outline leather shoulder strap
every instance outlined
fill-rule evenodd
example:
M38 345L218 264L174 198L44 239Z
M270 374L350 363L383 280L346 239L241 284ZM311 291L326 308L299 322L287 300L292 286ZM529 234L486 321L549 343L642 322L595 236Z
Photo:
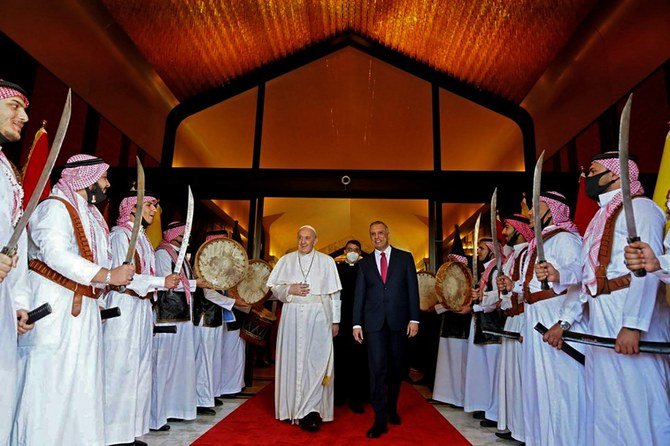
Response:
M517 257L514 261L513 269L512 274L512 280L515 281L519 280L520 276L521 260L524 253L527 252L528 248L527 246L520 251L518 256Z
M60 197L51 196L44 199L43 201L48 200L55 200L60 202L64 205L70 216L79 250L81 256L94 263L94 257L87 240L84 228L77 211L70 202Z

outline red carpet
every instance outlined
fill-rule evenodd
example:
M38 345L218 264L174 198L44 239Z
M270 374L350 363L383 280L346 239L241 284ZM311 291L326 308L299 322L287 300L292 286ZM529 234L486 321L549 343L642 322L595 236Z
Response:
M282 446L305 445L372 445L376 446L399 445L415 446L442 445L466 445L470 444L448 421L409 384L403 383L399 403L399 413L402 419L402 425L398 426L389 425L389 432L376 440L367 439L364 435L373 422L372 407L367 405L365 414L354 414L345 407L335 407L334 422L323 423L318 433L311 433L303 431L296 425L274 420L274 385L268 385L255 396L246 402L193 443L194 446L234 445L275 445Z

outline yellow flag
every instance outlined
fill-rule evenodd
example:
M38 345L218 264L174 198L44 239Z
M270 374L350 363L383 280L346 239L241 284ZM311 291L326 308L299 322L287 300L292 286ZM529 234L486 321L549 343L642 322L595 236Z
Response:
M162 209L159 204L153 221L146 229L146 234L152 245L155 249L162 240L162 230L161 219Z
M670 131L666 136L664 148L656 184L653 196L653 200L664 210L666 210L667 193L670 189ZM666 224L666 231L668 228L668 224Z

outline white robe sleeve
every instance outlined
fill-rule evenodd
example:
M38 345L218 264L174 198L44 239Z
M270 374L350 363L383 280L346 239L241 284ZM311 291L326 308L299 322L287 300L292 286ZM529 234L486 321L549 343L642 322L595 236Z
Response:
M165 278L144 274L135 274L131 282L127 287L136 293L141 296L145 296L151 292L164 289ZM118 231L112 231L110 235L110 240L112 252L112 268L122 265L125 259L129 244L129 240L125 233Z
M273 296L278 300L284 303L290 303L294 296L287 294L290 286L288 283L283 285L276 285L271 288Z
M623 310L622 327L648 331L656 301L659 284L659 279L656 275L648 274L644 277L635 277L631 272L631 282L626 294ZM648 243L654 252L662 252L662 239L665 222L665 218L661 210L650 200L639 199L641 200L633 200L633 205L636 216L638 234L641 239Z
M332 316L333 324L339 324L341 320L341 306L340 291L330 294L331 299L332 311Z
M573 234L561 233L555 236L555 239L551 246L551 252L547 254L548 259L557 270L560 276L560 283L552 283L552 289L559 294L567 290L567 294L563 297L559 297L562 301L558 319L567 322L571 324L582 319L586 298L580 292L582 276L581 269L581 239Z
M660 265L660 269L654 273L659 279L665 283L670 283L670 254L666 254L658 256L658 258Z
M77 245L70 216L64 205L54 200L49 200L40 204L30 219L29 229L30 239L38 249L40 259L54 270L67 278L83 285L91 285L93 279L102 267L90 261L67 248L72 244Z
M27 235L25 230L19 239L17 252L18 258L17 266L9 273L15 276L11 293L14 299L15 309L30 310L32 310L31 305L31 298L32 296L30 282L28 278L27 241Z
M204 297L211 302L229 311L231 311L235 303L235 299L224 295L215 290L209 289L204 289Z

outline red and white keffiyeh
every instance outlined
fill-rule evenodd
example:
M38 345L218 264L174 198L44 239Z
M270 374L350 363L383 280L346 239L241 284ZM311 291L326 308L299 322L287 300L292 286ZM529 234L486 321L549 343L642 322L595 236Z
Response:
M29 101L25 94L20 90L18 86L14 87L12 83L0 79L0 99L7 99L13 97L18 97L24 102L26 109L29 105Z
M514 214L504 220L504 223L508 224L513 227L516 231L524 237L527 242L530 242L534 237L534 231L530 228L529 223L529 219L521 214Z
M622 205L623 199L621 190L620 189L607 204L597 212L589 224L584 235L584 240L590 240L593 236L593 241L589 249L587 261L584 265L584 281L583 286L585 291L589 287L593 292L597 283L595 276L595 270L598 265L598 255L602 238L602 234L607 220ZM607 152L604 154L596 157L593 162L600 164L616 175L620 175L620 169L618 156L618 152ZM638 196L643 194L644 190L638 179L639 173L639 169L635 162L629 159L628 164L630 183L631 196ZM611 155L609 157L600 159L599 158L607 155Z

